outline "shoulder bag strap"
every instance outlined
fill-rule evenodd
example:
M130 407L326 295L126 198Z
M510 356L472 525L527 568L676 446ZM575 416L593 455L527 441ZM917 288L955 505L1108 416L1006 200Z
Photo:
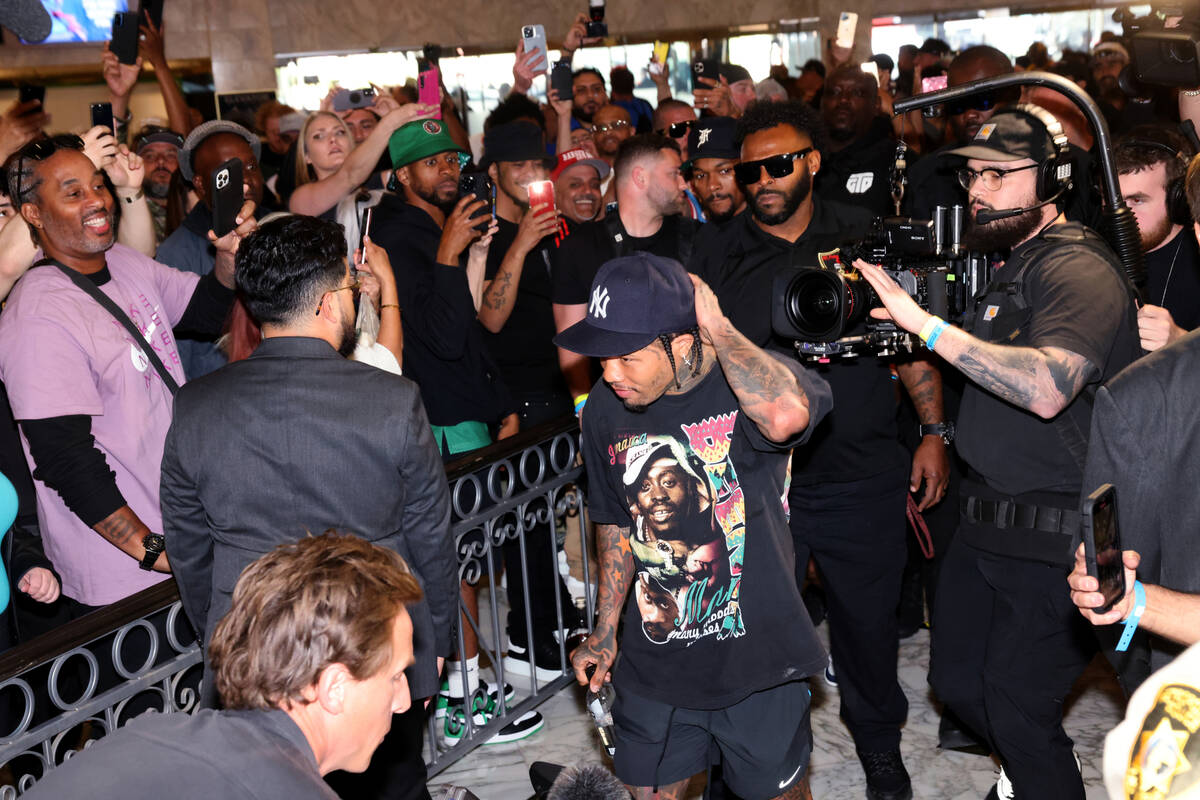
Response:
M179 385L166 368L142 333L126 314L122 312L113 300L101 291L99 287L85 276L55 260L47 258L38 262L33 266L54 265L78 287L89 295L114 317L133 337L170 392L173 397L179 389Z

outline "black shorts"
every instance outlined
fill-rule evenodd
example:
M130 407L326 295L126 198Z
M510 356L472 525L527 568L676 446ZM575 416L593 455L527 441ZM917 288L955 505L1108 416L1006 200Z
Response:
M754 693L732 706L715 710L700 710L677 707L620 692L613 709L616 744L613 771L626 785L643 787L666 786L705 771L710 763L722 762L724 779L734 793L747 800L765 800L779 796L806 773L812 748L810 717L811 694L807 682L795 681Z

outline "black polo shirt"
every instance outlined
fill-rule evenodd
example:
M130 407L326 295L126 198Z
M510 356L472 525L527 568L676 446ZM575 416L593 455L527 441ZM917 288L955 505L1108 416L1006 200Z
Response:
M792 342L771 332L771 307L774 275L780 268L817 266L817 254L860 239L872 220L871 214L863 209L815 198L813 218L803 235L792 243L763 231L750 213L744 213L723 228L706 226L697 238L690 269L712 287L724 312L740 332L757 345L795 354ZM896 421L897 397L888 361L872 356L861 356L821 365L808 365L831 385L835 408L814 430L808 446L796 450L793 457L792 485L801 486L826 482L857 480L904 467L907 457L899 441Z

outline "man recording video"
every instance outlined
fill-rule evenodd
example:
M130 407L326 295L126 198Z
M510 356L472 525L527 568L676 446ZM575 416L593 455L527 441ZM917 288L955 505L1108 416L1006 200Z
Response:
M925 311L877 267L855 262L887 308L871 312L921 336L927 347L968 377L958 424L959 453L972 470L960 492L961 523L942 568L933 619L931 682L940 698L991 745L1004 767L993 796L1084 798L1083 783L1062 722L1062 701L1093 653L1094 643L1063 589L1078 539L1078 508L1094 388L1140 355L1132 296L1112 252L1096 233L1063 217L1058 209L1070 187L1065 135L1055 119L1038 106L1022 105L996 113L965 147L950 152L969 159L958 175L969 194L969 218L964 243L970 250L1010 252L975 308L970 332L951 326Z

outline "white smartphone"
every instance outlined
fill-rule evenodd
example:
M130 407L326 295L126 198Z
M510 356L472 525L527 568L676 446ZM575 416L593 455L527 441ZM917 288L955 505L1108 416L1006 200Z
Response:
M526 25L522 27L522 37L524 44L524 50L526 54L536 51L540 53L541 72L549 68L545 31L541 24L535 25ZM535 59L532 63L536 66L539 62Z
M850 48L853 46L858 17L858 14L854 12L841 12L839 19L835 44L839 47Z

